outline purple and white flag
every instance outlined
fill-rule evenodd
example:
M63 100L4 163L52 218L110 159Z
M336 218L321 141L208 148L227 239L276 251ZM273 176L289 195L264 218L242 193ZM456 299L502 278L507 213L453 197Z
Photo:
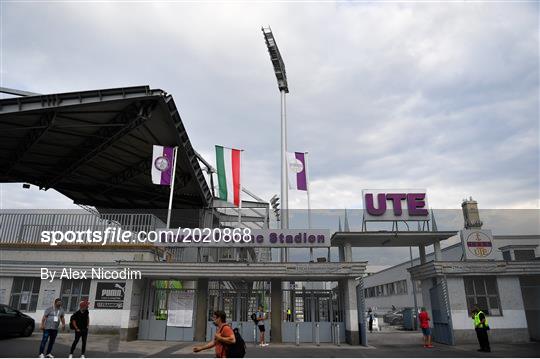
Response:
M167 147L155 145L153 147L153 152L151 168L151 172L152 180L153 184L162 185L171 185L172 179L173 168L174 160L174 147Z
M305 156L305 152L287 152L288 175L289 189L301 190L302 191L307 191L307 172Z

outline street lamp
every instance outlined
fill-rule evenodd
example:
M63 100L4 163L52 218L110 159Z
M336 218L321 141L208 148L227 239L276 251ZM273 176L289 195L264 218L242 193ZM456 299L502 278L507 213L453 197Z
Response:
M279 198L276 193L270 200L270 202L273 212L275 215L278 222L280 221L279 204Z
M281 98L281 201L281 229L288 229L289 222L288 211L288 194L287 171L287 160L286 156L287 148L287 137L286 114L286 99L285 95L289 92L286 74L285 66L274 37L270 27L266 28L262 27L262 30L277 80Z

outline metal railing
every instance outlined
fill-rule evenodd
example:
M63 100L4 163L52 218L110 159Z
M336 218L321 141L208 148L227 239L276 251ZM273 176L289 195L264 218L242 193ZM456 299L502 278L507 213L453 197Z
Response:
M115 213L101 214L100 216L81 210L70 210L63 211L55 210L55 212L45 211L16 211L8 212L0 211L0 243L9 243L14 244L18 243L33 244L39 244L42 231L84 231L88 230L95 231L105 230L107 228L120 228L125 231L135 232L148 231L164 227L164 223L152 214L144 213Z

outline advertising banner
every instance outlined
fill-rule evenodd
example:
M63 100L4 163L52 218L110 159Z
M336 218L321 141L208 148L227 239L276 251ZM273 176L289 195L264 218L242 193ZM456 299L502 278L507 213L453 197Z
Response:
M124 282L98 282L97 284L96 295L94 303L94 309L123 309L126 283Z

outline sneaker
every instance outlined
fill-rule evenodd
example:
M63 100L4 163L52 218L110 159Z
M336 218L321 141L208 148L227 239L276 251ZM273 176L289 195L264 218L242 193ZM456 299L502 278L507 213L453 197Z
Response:
M85 355L83 353L80 358L84 359L85 357Z
M45 357L43 353L40 353L39 358L44 358Z
M68 358L73 358L73 355L71 354L69 354Z
M270 344L267 343L263 344L263 346L270 346L268 345Z
M53 355L49 353L49 355L48 353L45 357L49 358L54 359L54 356Z

